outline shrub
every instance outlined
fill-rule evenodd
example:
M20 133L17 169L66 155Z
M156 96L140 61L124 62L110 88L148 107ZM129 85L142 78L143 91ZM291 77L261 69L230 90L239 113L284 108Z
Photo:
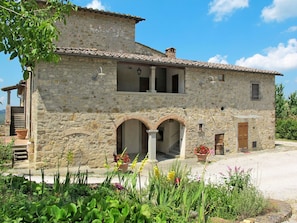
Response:
M265 205L265 199L250 182L250 171L244 171L239 168L229 169L226 175L223 175L223 182L219 184L205 184L203 177L192 180L189 175L191 171L177 162L170 167L168 172L161 171L156 165L151 172L146 188L136 188L135 177L138 176L145 163L144 161L137 172L123 173L116 169L108 175L105 182L93 188L86 184L87 174L80 173L73 175L67 173L65 181L60 181L60 175L56 174L54 186L43 183L35 183L22 177L12 176L0 176L0 201L2 205L0 211L0 219L4 222L124 222L128 223L139 222L173 222L194 222L205 223L210 215L231 219L239 219L259 214ZM118 178L119 182L115 184L110 180Z
M13 139L12 141L11 141L7 144L2 141L0 141L0 170L4 168L5 166L5 164L12 162L13 154L12 147L14 143Z
M252 184L251 179L251 170L246 171L238 167L233 168L228 167L227 174L222 174L223 179L223 183L219 184L210 184L207 191L209 199L208 203L211 204L211 216L221 217L227 219L242 219L255 216L261 213L267 204L266 200L261 192Z
M297 119L292 118L289 118L285 119L277 119L276 124L276 137L278 138L282 138L294 140L297 140Z

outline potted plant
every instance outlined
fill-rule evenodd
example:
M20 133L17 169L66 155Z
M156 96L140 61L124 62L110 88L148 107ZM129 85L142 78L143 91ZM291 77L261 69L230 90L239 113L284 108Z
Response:
M27 135L28 129L22 128L19 128L15 129L15 131L17 135L18 138L21 139L25 139Z
M124 151L123 153L119 154L115 154L115 153L113 154L114 160L114 161L116 164L119 171L126 172L128 169L128 165L130 162L130 158L128 154Z
M195 147L194 152L195 156L196 155L198 159L198 161L203 161L205 162L207 157L210 153L210 149L206 146L205 145L201 145L197 147Z

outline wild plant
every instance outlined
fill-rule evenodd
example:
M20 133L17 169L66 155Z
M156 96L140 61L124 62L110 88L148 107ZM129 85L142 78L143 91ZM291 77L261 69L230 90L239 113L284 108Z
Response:
M220 173L223 179L225 184L228 188L230 190L238 190L240 191L249 186L252 185L251 180L251 169L249 169L246 171L240 167L235 166L233 170L231 167L228 167L228 169L227 174Z
M13 152L12 148L14 144L14 140L13 139L8 143L6 143L1 140L0 143L0 170L3 170L8 167L7 164L11 162L11 166L13 166Z
M167 173L162 172L156 164L152 172L149 177L148 192L148 199L155 205L163 206L166 205L170 206L172 209L181 214L181 216L189 222L197 218L199 219L199 222L205 222L206 211L206 198L204 180L192 181L189 178L191 170L186 167L181 168L180 162L176 161L171 167Z
M209 184L207 188L209 197L208 198L208 203L211 204L210 208L210 212L212 216L221 217L227 219L239 220L248 217L252 217L262 212L266 205L266 200L261 192L252 184L251 177L251 169L245 170L239 167L235 166L234 169L228 166L227 174L221 173L223 183L219 184Z

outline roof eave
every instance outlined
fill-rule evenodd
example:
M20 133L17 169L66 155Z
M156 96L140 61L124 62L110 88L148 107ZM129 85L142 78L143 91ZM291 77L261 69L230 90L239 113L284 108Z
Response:
M184 67L205 68L232 71L237 71L251 73L259 73L278 76L282 76L284 75L276 71L267 70L263 70L238 66L232 65L220 64L205 62L192 61L188 60L176 59L165 57L152 57L144 55L107 52L105 54L101 50L100 52L95 49L89 49L84 51L83 49L66 49L62 50L57 49L57 53L60 55L94 57L106 59L111 59L116 60L122 62L140 62L143 64L171 66ZM149 57L145 59L141 57ZM82 52L78 51L82 50Z
M78 11L84 11L88 12L97 13L99 14L111 16L124 18L128 19L132 19L133 20L137 23L145 20L146 19L137 16L133 16L131 15L118 13L106 11L105 10L101 10L89 8L83 7L78 6Z

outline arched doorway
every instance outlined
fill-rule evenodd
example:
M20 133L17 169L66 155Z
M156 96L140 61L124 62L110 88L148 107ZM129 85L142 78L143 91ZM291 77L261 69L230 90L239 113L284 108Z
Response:
M185 134L185 127L179 122L173 119L167 119L161 123L157 129L158 131L156 138L157 138L156 146L156 150L158 155L158 159L162 158L162 154L166 156L164 157L171 158L184 158Z
M136 155L139 154L139 159L142 159L148 152L148 138L147 131L146 133L147 128L142 122L136 119L131 119L122 123L117 129L117 154L119 154L123 152L125 148L131 159L132 161Z

